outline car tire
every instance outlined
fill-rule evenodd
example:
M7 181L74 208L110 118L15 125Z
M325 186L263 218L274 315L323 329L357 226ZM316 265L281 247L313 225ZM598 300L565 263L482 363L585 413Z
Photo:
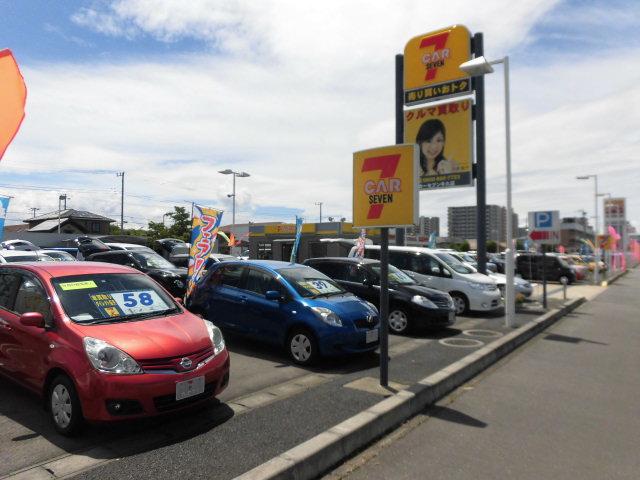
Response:
M410 331L411 326L411 322L409 317L406 312L402 309L398 308L391 308L388 318L389 329L392 333L397 334L405 334Z
M70 378L65 375L58 375L51 383L48 390L48 408L54 427L58 433L70 437L75 435L80 431L84 424L84 419L80 402L76 389Z
M469 303L467 298L464 294L456 292L452 292L454 293L450 293L451 297L452 297L455 309L456 316L461 315L467 314L469 311Z
M296 364L305 366L312 365L317 361L319 354L317 343L314 335L309 330L301 328L297 328L290 333L287 340L287 350L290 357Z

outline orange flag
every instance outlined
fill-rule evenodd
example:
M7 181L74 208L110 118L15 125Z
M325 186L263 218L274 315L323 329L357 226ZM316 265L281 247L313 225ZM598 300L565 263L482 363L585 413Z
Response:
M26 89L24 81L17 64L10 50L9 49L0 50L0 160L1 160L7 148L17 133L25 115Z

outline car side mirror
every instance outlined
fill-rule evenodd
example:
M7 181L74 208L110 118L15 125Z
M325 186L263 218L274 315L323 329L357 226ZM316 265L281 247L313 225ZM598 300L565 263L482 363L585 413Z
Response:
M270 290L265 293L265 298L268 300L275 301L279 301L283 299L283 297L280 292L274 290Z
M174 301L180 305L183 305L183 299L179 297L173 297Z
M452 275L451 274L447 269L443 269L442 272L442 274L444 277L451 278Z
M21 315L19 319L21 324L26 326L30 326L44 328L45 326L44 316L39 312L28 312Z

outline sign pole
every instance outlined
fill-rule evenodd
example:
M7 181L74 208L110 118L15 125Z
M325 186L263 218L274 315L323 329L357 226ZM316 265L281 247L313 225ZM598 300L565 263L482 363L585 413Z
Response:
M543 284L543 308L547 310L547 288L546 265L546 251L544 247L544 245L542 245L542 250L543 264L542 268Z
M485 155L485 109L484 76L481 75L473 78L476 100L475 111L476 133L476 162L475 166L476 180L477 216L477 257L478 271L483 274L486 274L486 264L487 260L486 243L486 178ZM473 37L473 52L476 58L484 55L483 44L483 33L476 33Z
M389 240L387 227L383 227L381 230L380 255L380 277L380 322L381 326L380 335L380 385L384 387L388 387L388 315L389 311L388 292L388 263L389 259L388 252L388 246Z
M400 144L404 143L404 95L403 80L404 58L403 54L397 54L395 58L395 132L396 144ZM395 228L395 244L398 246L405 246L405 235L406 231L404 227Z

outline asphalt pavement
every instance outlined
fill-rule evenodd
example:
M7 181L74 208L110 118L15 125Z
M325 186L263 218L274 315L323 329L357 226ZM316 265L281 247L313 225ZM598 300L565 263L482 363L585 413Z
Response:
M573 312L525 346L400 428L328 475L325 479L474 479L514 478L519 479L638 479L640 470L640 418L638 407L640 395L640 272L632 271L590 302Z

